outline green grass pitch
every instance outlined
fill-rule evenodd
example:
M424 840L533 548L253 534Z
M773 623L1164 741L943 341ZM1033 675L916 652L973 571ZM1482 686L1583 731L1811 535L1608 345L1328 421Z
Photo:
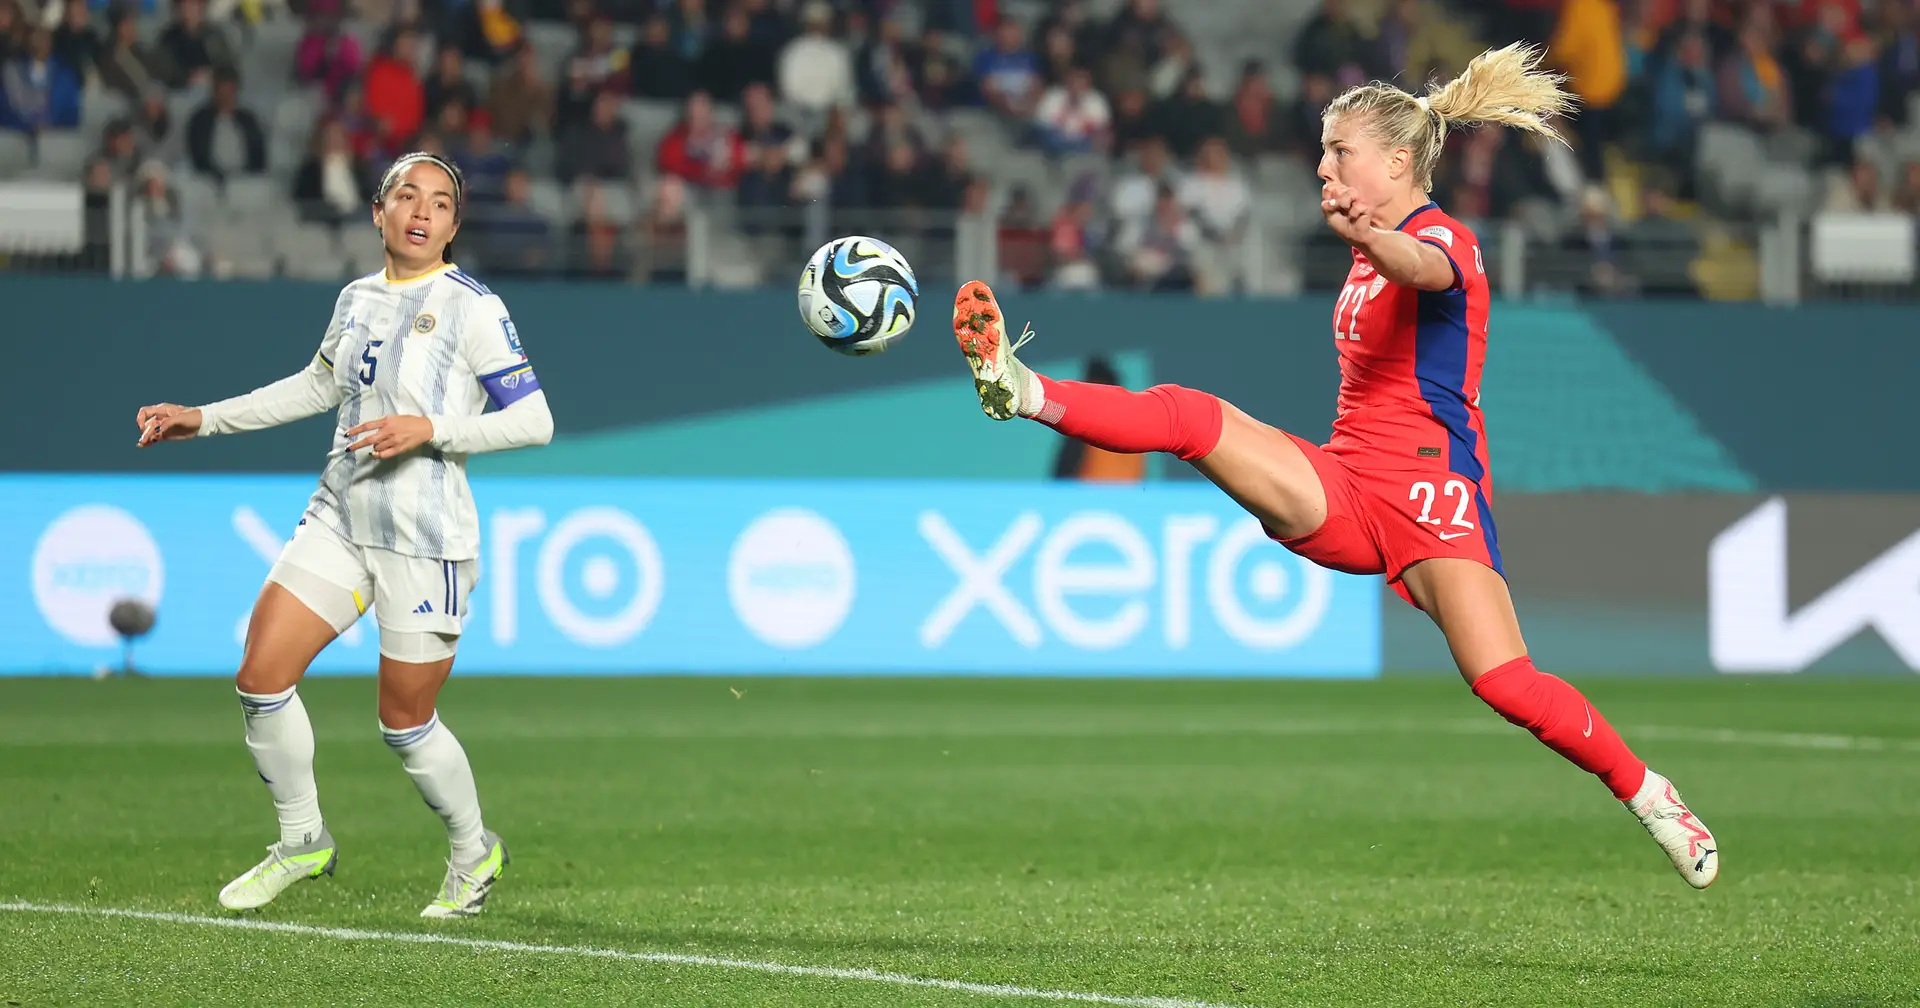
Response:
M320 679L302 687L318 733L322 806L343 853L337 877L298 886L258 915L227 915L213 895L273 838L271 806L240 739L240 714L227 681L0 680L0 957L0 1002L10 1005L527 1004L898 1006L1047 1003L1095 994L1138 1005L1880 1005L1920 1001L1920 681L1804 679L1584 680L1580 683L1653 765L1676 780L1725 845L1724 875L1711 891L1692 892L1605 789L1487 711L1457 681L1392 679L1369 683L698 679L455 679L441 709L474 760L490 825L508 837L515 860L483 918L433 927L415 917L441 878L445 836L377 735L370 679ZM553 946L531 950L215 926L207 917ZM771 963L1028 988L1024 995L770 971ZM198 921L44 912L22 904L187 914ZM587 949L740 960L732 964L591 956Z

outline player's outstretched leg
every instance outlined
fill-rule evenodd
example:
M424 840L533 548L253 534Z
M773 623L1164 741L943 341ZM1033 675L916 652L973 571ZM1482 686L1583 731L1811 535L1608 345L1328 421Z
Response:
M266 584L250 619L247 644L236 682L244 715L246 740L258 773L275 801L281 839L268 847L268 856L220 890L218 901L229 909L253 909L267 904L296 882L333 873L338 861L337 850L321 816L314 772L314 734L296 684L312 659L335 636L335 629L280 584Z
M433 705L454 661L451 655L426 662L402 662L383 655L380 666L380 719L383 738L400 759L426 804L443 820L451 846L441 893L420 912L426 918L471 917L481 912L493 886L510 862L504 839L484 827L473 773L463 746L442 721ZM404 635L416 639L443 639L431 634Z
M1475 694L1510 722L1524 728L1564 758L1599 778L1642 823L1686 881L1697 889L1713 883L1719 871L1719 844L1665 778L1649 769L1583 694L1567 682L1537 669L1528 657L1504 578L1488 567L1467 559L1435 558L1407 569L1403 581L1417 604L1431 616L1447 638L1452 654Z

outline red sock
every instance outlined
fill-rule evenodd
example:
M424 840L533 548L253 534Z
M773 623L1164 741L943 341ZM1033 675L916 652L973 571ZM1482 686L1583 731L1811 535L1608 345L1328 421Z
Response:
M1598 776L1620 801L1628 800L1636 794L1644 780L1646 765L1633 754L1618 734L1578 690L1557 677L1539 672L1525 655L1482 675L1471 684L1475 694L1509 721L1530 731L1542 742L1580 768Z
M1167 452L1189 462L1207 456L1218 444L1224 424L1220 401L1212 395L1175 385L1159 385L1141 393L1114 386L1071 381L1056 381L1041 376L1044 404L1035 419L1062 433L1107 451L1131 454Z

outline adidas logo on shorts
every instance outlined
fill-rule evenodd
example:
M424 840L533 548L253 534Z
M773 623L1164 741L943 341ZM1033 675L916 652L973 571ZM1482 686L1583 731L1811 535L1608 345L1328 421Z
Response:
M424 601L412 611L416 614L431 614L433 611L429 601Z

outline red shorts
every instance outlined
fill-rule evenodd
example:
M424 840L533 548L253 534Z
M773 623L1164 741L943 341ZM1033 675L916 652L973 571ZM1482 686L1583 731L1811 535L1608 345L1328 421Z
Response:
M1400 579L1407 568L1423 560L1450 557L1474 560L1504 575L1487 487L1449 470L1379 470L1355 468L1316 445L1289 434L1309 460L1324 486L1328 517L1315 532L1293 539L1276 539L1290 551L1320 566L1353 574L1385 574L1394 590L1411 604L1413 600Z

